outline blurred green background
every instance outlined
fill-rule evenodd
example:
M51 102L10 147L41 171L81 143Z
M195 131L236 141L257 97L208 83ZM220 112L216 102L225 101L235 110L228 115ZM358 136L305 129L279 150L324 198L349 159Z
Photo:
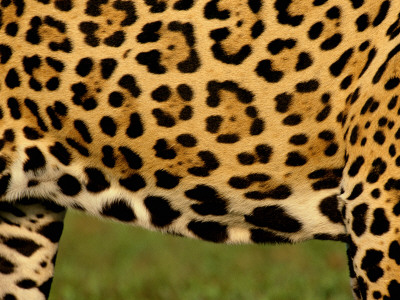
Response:
M151 300L155 299L194 300L248 299L255 300L317 300L321 299L338 300L352 299L351 294L344 244L336 242L322 241L313 241L295 245L220 245L184 238L169 236L108 221L102 221L76 212L68 211L64 231L61 242L50 300L123 300L138 299Z

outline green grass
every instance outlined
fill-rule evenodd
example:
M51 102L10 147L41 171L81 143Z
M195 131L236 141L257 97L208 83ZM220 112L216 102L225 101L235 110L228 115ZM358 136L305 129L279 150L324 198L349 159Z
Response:
M73 212L68 212L66 220L66 225L60 247L50 300L123 300L138 299L151 300L155 299L192 300L250 299L259 300L317 300L321 299L338 300L352 299L350 290L344 244L331 242L315 241L294 245L247 245L233 246L213 244L190 239L169 236L119 224L101 221Z

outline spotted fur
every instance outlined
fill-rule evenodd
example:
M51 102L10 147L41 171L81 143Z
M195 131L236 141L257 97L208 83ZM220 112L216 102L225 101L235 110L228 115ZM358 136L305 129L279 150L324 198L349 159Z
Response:
M355 299L400 299L400 158L399 151L400 129L396 121L400 113L400 2L396 0L277 0L271 1L251 0L0 0L0 299L46 299L49 292L65 208L75 208L94 215L156 230L221 243L262 243L297 242L315 238L347 242L350 271Z

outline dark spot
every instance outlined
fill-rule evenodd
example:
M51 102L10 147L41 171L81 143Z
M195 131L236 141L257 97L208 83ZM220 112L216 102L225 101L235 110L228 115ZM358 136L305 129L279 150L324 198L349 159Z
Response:
M44 122L44 119L41 117L38 104L34 101L30 99L26 98L24 102L24 103L26 106L35 117L37 121L37 125L39 126L41 130L46 132L49 130Z
M219 143L232 144L237 142L241 139L240 138L237 134L222 134L217 137L217 142Z
M353 53L353 49L351 48L347 50L339 57L339 59L330 66L330 70L331 74L337 77L341 74L346 65L351 57Z
M104 116L100 121L100 127L103 133L112 137L114 137L116 133L117 127L112 117L106 116Z
M162 109L156 108L157 109L153 109L152 114L156 119L157 120L157 124L160 126L169 128L175 126L176 122L173 116L168 113L163 111Z
M196 200L201 204L194 204L190 206L194 211L200 215L215 215L219 216L227 214L226 201L219 195L215 189L206 185L198 185L194 188L186 191L185 194L188 198Z
M152 50L148 52L142 52L137 55L136 58L139 64L147 66L147 70L151 73L158 74L163 74L167 72L166 68L162 65L160 63L161 57L161 53L157 50Z
M360 236L365 232L366 228L366 214L368 209L368 205L364 203L358 205L353 209L352 214L353 218L352 227L353 232L358 236Z
M1 173L6 169L7 165L7 159L5 157L1 156L0 157L0 173Z
M218 115L216 116L210 116L206 118L206 130L211 133L217 133L223 120L224 119L220 116Z
M372 168L367 177L367 182L370 183L374 183L378 181L380 176L386 171L387 165L381 158L376 158L372 163Z
M7 190L11 179L11 175L3 175L0 179L0 195L4 195L5 194Z
M307 162L307 158L298 152L294 151L296 152L289 152L287 155L287 159L285 163L288 166L301 166L306 164Z
M308 81L302 82L298 82L300 83L296 84L296 90L301 93L308 93L313 92L317 90L319 86L319 82L317 80L313 79Z
M130 149L131 148L121 146L118 149L125 159L128 164L129 168L136 170L140 169L143 165L143 163L142 159L137 153Z
M115 159L112 146L107 145L105 146L103 146L102 150L103 156L102 161L104 165L110 168L113 168L115 165Z
M371 195L373 198L378 199L381 195L380 189L377 188L371 191Z
M253 154L242 152L244 153L239 153L237 156L238 161L243 165L250 165L254 163L255 162L255 158Z
M257 119L254 119L252 124L250 128L250 135L257 135L261 134L264 130L265 128L265 124L263 120L259 118L255 118Z
M389 231L390 224L385 214L385 212L383 208L378 208L376 209L375 209L373 214L374 218L370 229L371 233L375 235L381 235Z
M373 137L375 142L376 142L380 145L382 145L385 141L386 138L383 132L379 130L377 131L376 131Z
M339 210L339 205L338 200L336 196L329 196L331 197L324 198L320 203L319 208L322 214L328 217L330 221L331 221L335 223L343 223L343 219L341 214Z
M65 174L58 179L57 184L60 188L62 193L68 196L74 196L78 194L81 190L81 185L79 181L74 177L72 175L66 174Z
M19 76L17 72L14 68L13 68L9 70L5 78L5 82L8 88L13 89L20 86L21 82L20 81Z
M323 130L325 131L321 131L318 135L318 138L322 139L326 141L329 141L333 139L335 135L334 134L332 131L328 130Z
M357 29L359 32L363 32L369 25L369 19L368 14L364 13L358 17L356 21Z
M37 232L45 237L54 243L58 243L58 242L60 239L63 229L63 222L60 222L56 221L47 224L41 227Z
M291 114L284 118L282 122L283 124L289 126L293 126L297 125L302 122L302 116L298 114Z
M292 102L292 100L293 96L289 94L285 93L281 93L283 94L278 94L274 99L276 102L276 110L281 113L286 113L289 109Z
M261 227L266 227L270 229L282 232L291 233L300 231L303 225L297 220L288 214L284 209L280 207L275 205L270 205L272 206L258 207L254 209L251 215L246 215L245 218L246 221L254 225Z
M268 145L264 144L259 144L261 145L257 145L255 149L258 156L259 162L265 164L269 162L272 154L272 147Z
M378 13L374 20L372 25L375 27L382 23L383 21L387 16L388 11L390 6L390 1L386 0L387 1L382 2Z
M264 31L265 30L265 26L262 20L259 20L255 22L251 28L251 35L253 39L255 39L259 37Z
M168 146L167 141L163 139L159 139L156 143L153 148L156 152L156 156L165 159L173 159L176 157L176 153L174 149L172 147Z
M363 190L363 186L362 183L359 183L355 185L351 193L347 199L348 200L353 200L355 199L362 194Z
M210 37L216 42L212 45L211 49L215 58L220 61L227 64L238 65L242 63L251 53L251 49L250 45L243 45L236 53L232 54L226 52L221 42L222 41L228 38L231 33L228 28L224 27L225 28L220 28L210 31Z
M378 291L374 291L373 294L374 299L381 299L382 298L382 294Z
M75 70L78 75L82 77L86 77L91 71L93 67L93 63L92 59L87 57L80 60L80 61L76 67Z
M0 212L6 212L12 214L17 217L26 217L26 215L23 211L19 209L12 203L4 201L1 201L0 204Z
M27 154L28 158L24 163L23 168L25 172L31 171L35 171L39 169L44 167L46 163L44 156L40 150L36 147L25 148L25 153Z
M378 265L381 261L383 258L383 253L380 251L370 249L368 250L367 250L365 255L363 259L362 258L361 269L362 269L366 271L368 279L373 282L375 282L380 278L382 277L384 273L382 268Z
M396 88L400 83L400 78L396 77L395 78L391 78L386 82L385 86L384 86L386 90L391 90Z
M179 119L182 120L190 120L192 118L193 114L193 110L191 106L187 105L183 107L179 114Z
M331 50L335 48L341 43L342 39L342 35L338 33L335 34L325 40L320 46L321 49L326 51Z
M193 220L188 223L187 228L191 231L197 236L202 239L213 242L221 243L226 241L228 237L227 226L217 222L209 221L208 222L196 221Z
M330 8L326 13L326 17L330 19L338 19L340 16L340 9L336 6L334 6Z
M172 189L176 187L179 184L180 178L181 177L173 175L167 171L163 170L157 170L154 174L157 180L156 185L159 187L166 189Z
M193 135L189 134L181 134L176 138L177 142L184 146L185 147L192 147L196 146L197 142L196 138Z
M400 44L399 44L390 51L386 59L378 69L378 70L375 74L373 79L372 82L374 84L378 83L382 77L391 59L393 59L400 50Z
M296 40L292 39L289 39L283 40L279 38L270 42L267 47L269 51L272 55L275 55L279 53L284 49L286 48L288 49L292 49L296 44Z
M138 42L141 43L149 43L158 41L160 37L159 31L162 25L162 21L157 21L155 22L147 23L142 27L142 31L137 37Z
M104 39L104 44L105 44L112 47L118 47L123 44L123 43L125 40L125 32L123 31L116 31L111 35Z
M131 138L135 138L140 137L144 132L144 128L141 119L140 115L137 113L132 113L130 117L130 124L126 131L126 134Z
M145 187L146 185L146 183L142 176L141 176L138 174L133 174L126 178L123 178L119 180L120 185L131 191L135 192Z
M87 190L91 192L97 193L109 188L110 184L106 179L104 175L99 169L93 168L85 168L85 172L88 178L88 182L86 186Z
M248 3L249 6L253 13L255 13L255 14L259 12L262 6L262 4L260 0L249 0Z
M27 126L26 125L23 129L24 135L27 139L31 140L35 140L43 138L43 135L41 134L35 129L31 127Z
M111 217L124 222L130 222L135 221L136 217L132 208L130 205L128 205L127 201L123 199L116 199L111 202L104 205L102 209L101 214L108 217Z
M37 286L36 282L30 279L24 279L19 281L15 284L19 287L23 289L30 289Z
M72 0L55 0L55 7L62 11L68 11L72 9L73 5L71 1Z
M119 86L129 91L132 96L136 98L141 94L141 90L140 89L137 85L135 78L131 75L123 75L118 82Z
M396 280L392 280L389 285L388 288L388 293L389 291L390 299L389 297L385 297L384 300L392 300L400 298L400 283Z
M249 179L245 177L234 176L230 178L228 182L231 187L238 189L244 189L249 187L252 183Z
M38 290L46 297L50 296L49 295L52 282L53 278L52 277L50 278L38 287ZM55 262L56 261L53 261L53 266ZM54 258L55 260L55 255Z
M2 44L0 44L0 64L6 64L10 58L12 54L12 50L11 49L8 45Z
M149 196L145 198L144 203L146 207L149 211L151 215L151 221L154 226L159 227L164 227L170 224L182 214L178 211L173 209L170 205L169 201L162 197L153 196Z
M306 69L311 66L313 62L311 56L306 52L301 52L298 56L298 60L295 67L296 71L300 71Z
M102 59L100 64L101 68L101 74L103 79L107 79L110 78L115 69L117 65L117 61L111 58L105 58L107 59Z
M14 249L15 250L21 254L27 257L29 257L34 253L40 248L41 248L41 245L39 245L32 240L26 238L12 237L4 240L3 243L10 248Z
M219 82L215 81L210 81L207 86L207 88L209 95L207 98L207 105L211 107L218 107L223 99L220 95L220 91L223 90L228 91L234 93L238 101L244 104L252 103L254 95L249 91L240 87L236 82L230 81Z
M294 135L290 138L289 143L296 145L303 145L307 143L308 141L308 137L304 134L297 134L299 135Z
M170 98L171 94L171 92L170 88L166 85L161 85L152 92L151 95L152 99L156 100L158 102L162 102L166 101Z
M14 142L15 138L15 134L13 129L6 129L4 132L3 137L4 135L4 140L7 142Z
M395 261L397 265L400 265L400 245L398 241L392 241L389 248L389 257Z
M116 92L114 91L109 94L108 100L109 104L113 107L121 107L124 101L124 96L120 92Z
M21 114L20 107L18 100L12 97L9 97L7 101L7 105L10 111L11 116L12 118L17 120L21 118Z
M291 15L289 12L289 7L291 3L291 0L276 0L274 4L275 9L278 11L278 22L285 25L286 24L295 27L300 25L304 19L304 15Z
M346 90L351 84L353 79L353 75L349 75L345 77L342 81L340 85L340 87L342 90Z
M188 169L188 172L193 175L201 177L206 177L210 175L210 171L212 171L218 168L219 166L219 162L213 153L209 151L200 151L197 155L203 162L203 166L201 167L192 167Z
M74 126L81 136L86 143L90 143L92 142L92 138L88 128L85 122L81 120L75 120L74 122Z
M279 82L282 78L284 74L283 72L279 70L273 69L272 65L272 61L267 59L268 60L263 60L259 62L257 67L255 70L259 76L263 77L267 82L274 83Z
M190 86L189 86L185 84L180 84L177 88L178 93L180 96L184 101L188 101L192 100L193 96L193 92Z
M4 257L0 255L0 273L3 274L10 274L14 272L14 269L15 265L10 261Z
M365 161L363 157L364 156L358 156L354 162L351 165L349 169L348 174L351 177L353 177L357 175L360 169L361 168Z
M318 39L321 34L324 26L322 22L315 22L310 28L308 32L308 35L311 40L313 40Z

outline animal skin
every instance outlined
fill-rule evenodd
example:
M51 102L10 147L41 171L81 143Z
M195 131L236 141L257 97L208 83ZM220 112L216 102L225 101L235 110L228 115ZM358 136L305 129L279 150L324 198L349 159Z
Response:
M0 0L0 299L48 299L53 274L55 259L66 209L79 209L89 214L155 230L220 243L290 243L313 239L336 240L347 243L354 299L400 299L400 127L399 123L400 65L400 0L45 0Z

